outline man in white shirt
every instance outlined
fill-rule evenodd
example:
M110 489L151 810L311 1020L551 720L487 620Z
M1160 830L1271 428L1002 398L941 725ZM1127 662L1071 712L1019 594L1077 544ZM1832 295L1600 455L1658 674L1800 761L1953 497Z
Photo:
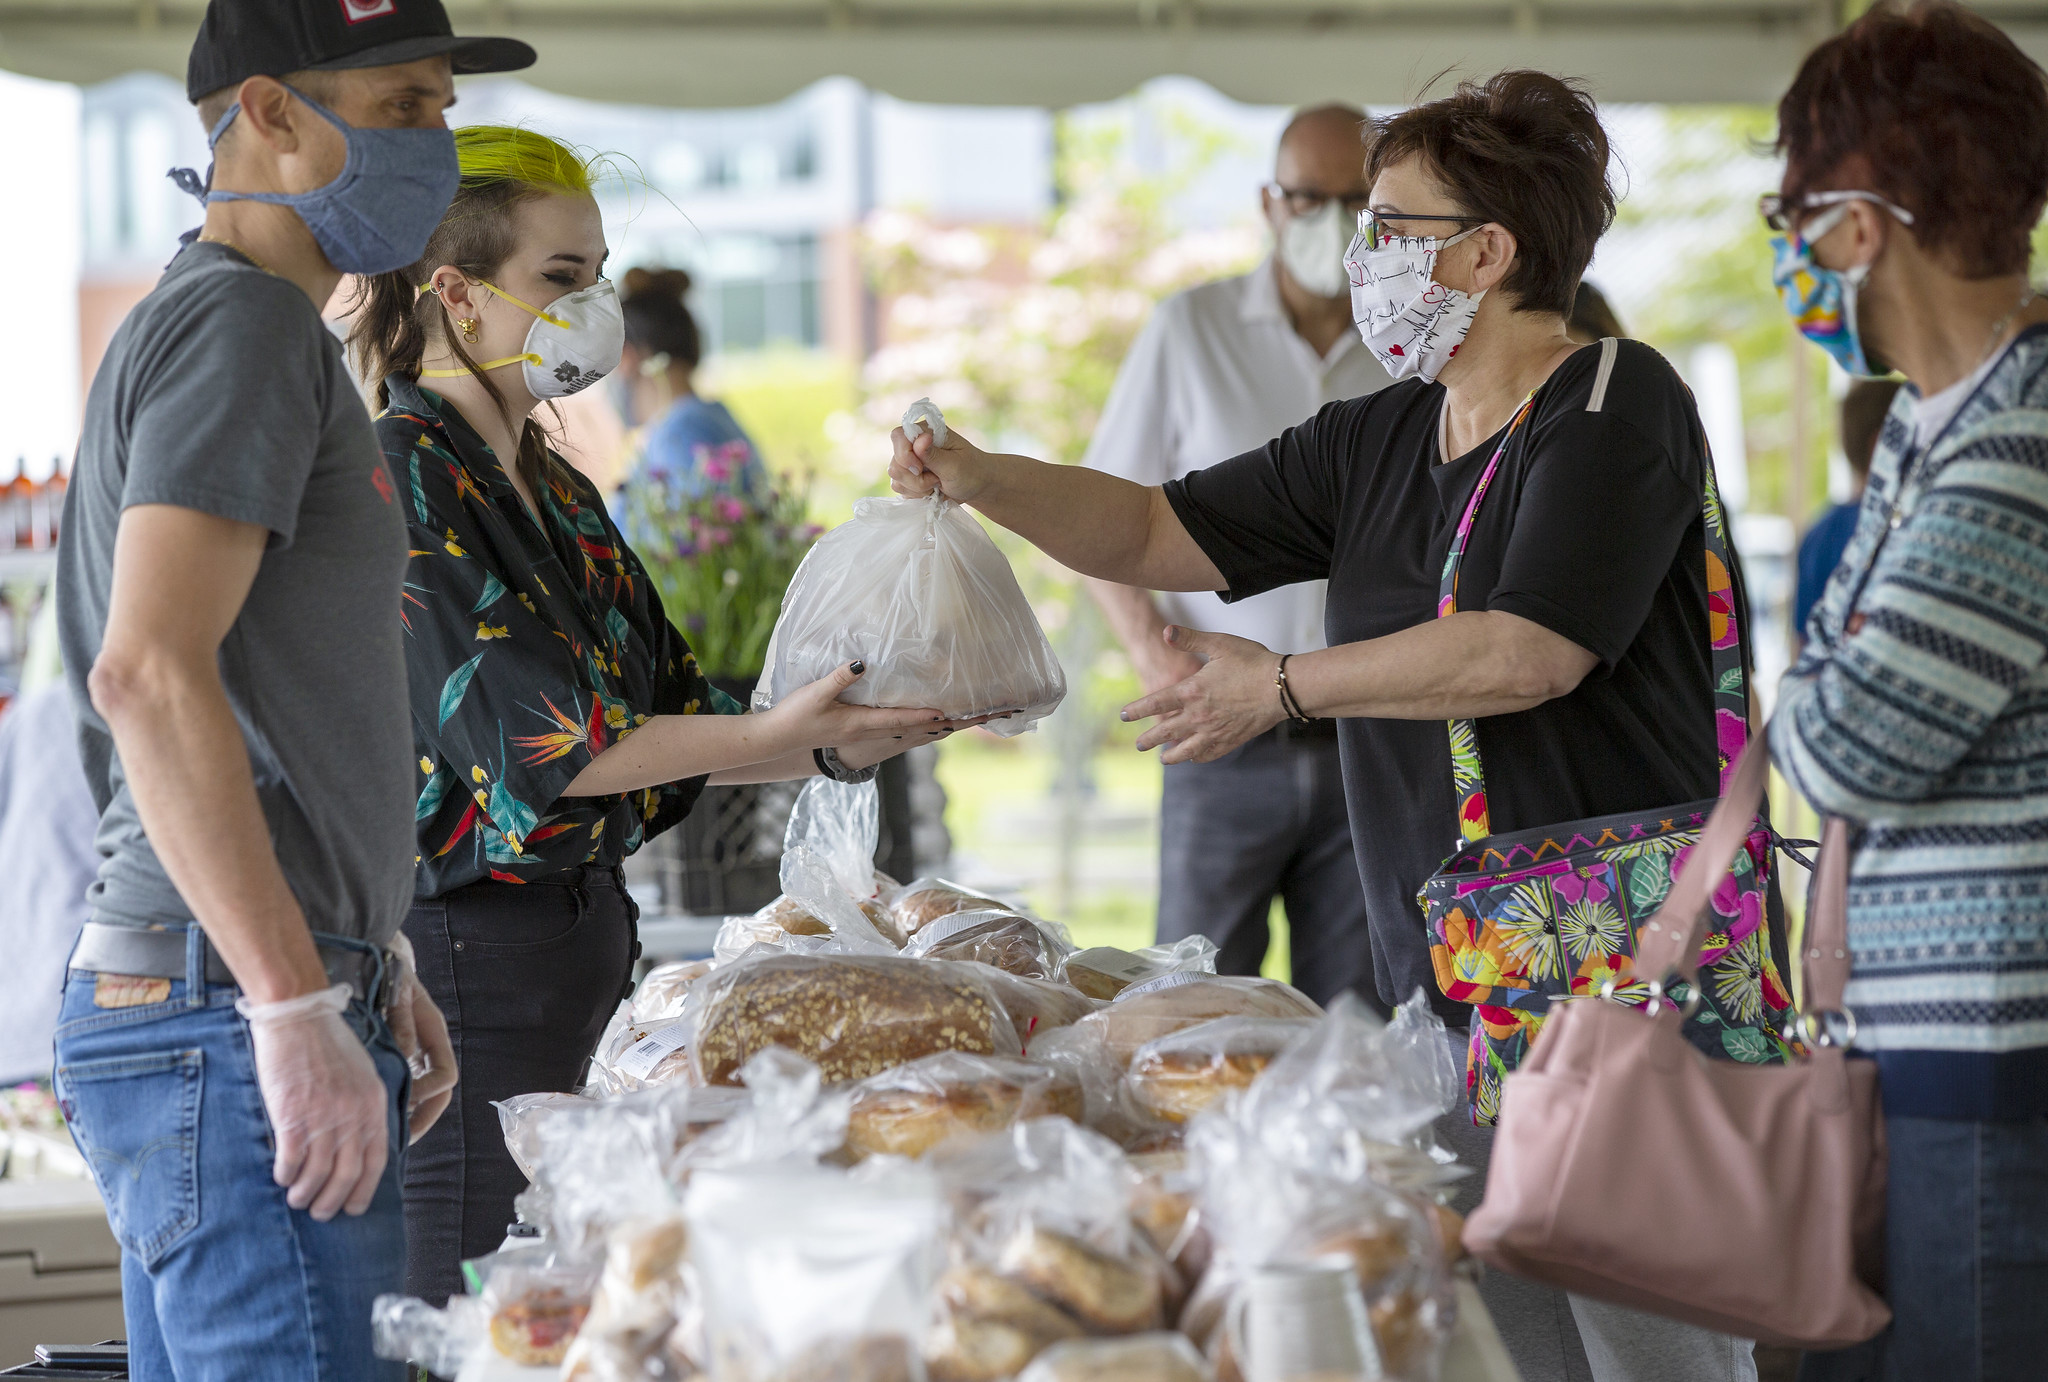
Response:
M1375 391L1390 382L1353 327L1343 256L1369 192L1364 176L1363 111L1327 104L1297 112L1279 138L1274 181L1261 190L1261 203L1275 237L1275 253L1248 275L1199 286L1162 302L1125 361L1086 456L1088 466L1154 486L1253 449L1332 402ZM1294 983L1320 1002L1349 989L1377 1007L1365 906L1349 833L1333 723L1285 724L1214 762L1165 768L1158 933L1162 941L1200 932L1217 941L1224 972L1257 973L1269 946L1267 919L1274 896L1282 897L1288 918ZM1090 586L1149 694L1193 674L1200 662L1163 641L1168 623L1251 638L1279 652L1303 652L1324 646L1322 584L1289 586L1227 605L1212 593L1160 594L1092 580Z

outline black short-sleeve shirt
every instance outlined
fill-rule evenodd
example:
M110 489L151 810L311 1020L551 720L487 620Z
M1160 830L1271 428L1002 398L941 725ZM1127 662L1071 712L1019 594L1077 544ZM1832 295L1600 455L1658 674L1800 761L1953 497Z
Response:
M1459 609L1506 611L1539 623L1596 654L1600 662L1575 691L1529 710L1476 721L1493 830L1502 832L1707 798L1718 790L1702 497L1705 459L1695 405L1673 368L1649 346L1622 341L1604 378L1598 345L1574 353L1539 390L1531 417L1511 438L1468 541L1459 582ZM1164 487L1178 517L1227 580L1229 600L1299 581L1327 578L1326 634L1332 646L1391 634L1434 619L1443 562L1465 505L1502 436L1444 464L1436 463L1443 386L1411 379L1367 397L1332 404L1264 446ZM1380 995L1395 1002L1422 986L1445 1016L1463 1022L1466 1009L1437 993L1416 892L1459 843L1446 723L1438 720L1343 719L1339 732L1353 836L1367 899Z

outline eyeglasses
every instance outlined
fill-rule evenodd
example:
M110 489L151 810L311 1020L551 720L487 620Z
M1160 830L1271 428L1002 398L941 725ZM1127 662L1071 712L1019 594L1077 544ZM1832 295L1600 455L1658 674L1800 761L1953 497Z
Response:
M1769 228L1783 234L1798 233L1801 219L1805 213L1829 207L1840 208L1827 222L1825 228L1813 227L1801 237L1810 242L1834 228L1846 213L1846 204L1858 201L1874 204L1890 212L1903 224L1910 226L1915 222L1912 213L1879 195L1859 189L1812 193L1800 199L1789 199L1779 194L1765 194L1759 200L1759 213Z
M1277 182L1267 184L1266 189L1271 196L1285 201L1293 215L1300 217L1312 217L1333 201L1340 202L1347 215L1358 215L1369 202L1369 193L1335 194L1312 189L1290 189Z
M1415 237L1414 231L1400 228L1410 222L1448 222L1476 226L1488 223L1489 218L1477 216L1442 214L1414 214L1388 210L1384 211L1364 211L1358 214L1358 232L1366 238L1366 248L1378 249L1390 239Z

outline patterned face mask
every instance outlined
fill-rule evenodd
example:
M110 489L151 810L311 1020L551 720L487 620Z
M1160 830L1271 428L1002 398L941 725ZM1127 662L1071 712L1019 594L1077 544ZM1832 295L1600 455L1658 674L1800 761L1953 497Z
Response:
M1485 293L1471 295L1433 281L1433 267L1441 252L1467 238L1483 227L1473 227L1440 242L1436 237L1386 236L1375 247L1369 232L1362 228L1352 241L1344 262L1349 275L1354 321L1362 339L1394 380L1416 375L1431 382L1462 345Z
M1805 229L1773 237L1773 280L1785 307L1802 335L1819 346L1851 376L1873 375L1861 341L1856 316L1857 292L1870 270L1869 263L1838 272L1820 265L1812 258L1811 245L1838 225L1848 212L1847 205L1838 205L1815 218Z

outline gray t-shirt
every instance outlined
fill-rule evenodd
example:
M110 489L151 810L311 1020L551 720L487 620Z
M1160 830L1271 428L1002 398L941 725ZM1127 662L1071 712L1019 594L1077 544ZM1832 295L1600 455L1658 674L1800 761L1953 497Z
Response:
M144 927L193 919L147 840L106 725L91 705L86 680L101 647L110 601L116 529L122 512L131 505L168 504L268 528L271 539L246 602L220 649L219 668L242 732L276 856L313 929L382 943L398 928L410 904L415 857L409 705L399 609L408 548L405 525L365 407L349 377L339 345L301 289L213 243L187 247L115 334L91 388L64 516L57 585L61 637L89 784L100 810L98 877L89 894L93 920Z

